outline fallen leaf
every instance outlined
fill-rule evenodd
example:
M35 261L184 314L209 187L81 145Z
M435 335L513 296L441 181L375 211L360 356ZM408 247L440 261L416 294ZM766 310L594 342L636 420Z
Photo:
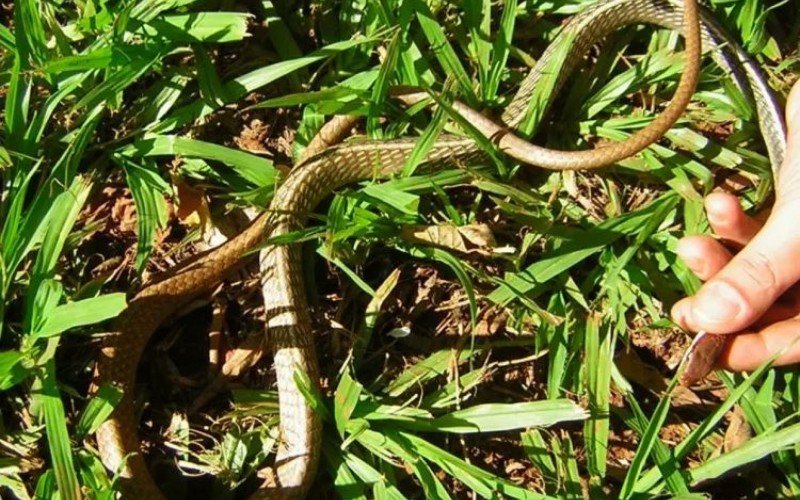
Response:
M736 405L731 413L731 419L724 436L723 445L723 449L725 453L729 452L739 447L751 439L753 433L751 428L746 419L740 406Z
M495 335L504 328L508 318L508 312L504 309L492 307L486 310L481 316L480 320L476 326L475 335L480 336Z
M497 244L489 226L485 224L474 223L463 226L456 226L452 224L424 225L410 225L403 228L401 235L405 240L414 243L430 244L462 253L477 253L483 255L489 255L496 252Z
M132 233L136 231L136 211L133 199L129 197L117 197L114 201L111 210L111 217L119 231L123 233Z
M269 136L270 130L268 126L258 119L253 119L249 124L244 127L239 136L234 139L239 148L254 153L267 153L268 151L265 144Z
M179 220L184 224L191 227L199 227L205 230L209 223L210 219L210 211L206 199L202 190L196 189L190 186L178 176L173 176L172 180L177 192L177 198L175 204L175 213Z

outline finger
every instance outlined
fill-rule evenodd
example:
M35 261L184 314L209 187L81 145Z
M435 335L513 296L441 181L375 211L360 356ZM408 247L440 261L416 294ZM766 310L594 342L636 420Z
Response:
M709 236L703 235L697 236L688 236L681 239L678 244L677 253L680 258L695 275L700 279L705 281L712 277L731 261L733 255L720 242Z
M686 318L690 311L691 303L691 298L685 298L680 300L674 304L671 310L671 315L674 322L681 328L685 330L689 330L691 329L687 323Z
M797 318L800 313L800 290L796 289L788 292L780 297L752 326L752 330L759 330L767 327L775 323L782 322L793 318ZM671 311L671 315L675 323L681 328L685 330L693 330L691 323L687 318L690 314L693 297L687 297L674 304Z
M800 90L795 89L787 115L792 115L788 156L783 166L784 174L779 187L786 178L788 187L782 187L775 204L775 208L764 226L738 255L703 286L692 302L691 312L685 318L690 329L697 331L704 330L710 333L731 333L745 329L765 313L771 304L793 284L800 280L800 227L796 221L800 208L800 133L797 129L800 121Z
M746 333L733 337L730 343L718 360L719 367L734 371L751 371L756 369L773 355L782 349L786 349L775 362L775 367L800 362L800 320L793 319L771 325L758 332Z
M773 324L797 317L800 312L800 289L794 289L781 296L754 324L752 329L761 329ZM676 325L685 330L694 330L687 319L690 314L692 303L692 297L687 297L675 303L671 309L671 316Z
M705 330L711 333L730 333L745 329L764 313L775 300L800 278L800 230L794 221L795 215L786 211L776 211L764 227L747 246L710 280L703 287L694 299L691 312L687 319L693 330Z
M763 225L744 213L737 197L729 193L717 192L706 197L705 204L709 222L716 235L739 246L744 246L756 235Z
M791 204L796 206L800 201L800 79L794 86L787 101L786 119L787 125L787 155L781 168L776 188L777 193L776 200L776 208L782 204Z
M793 87L787 100L787 125L790 129L792 134L800 134L800 80L798 80Z
M726 266L704 285L692 301L690 311L685 321L693 331L703 330L713 333L730 333L743 330L760 317L779 296L800 279L800 229L796 221L800 208L800 91L796 85L792 93L787 109L789 131L787 157L783 165L775 207L767 222L744 249Z
M779 298L753 325L753 329L759 329L764 328L774 323L780 322L792 318L796 318L800 313L800 289L793 287Z

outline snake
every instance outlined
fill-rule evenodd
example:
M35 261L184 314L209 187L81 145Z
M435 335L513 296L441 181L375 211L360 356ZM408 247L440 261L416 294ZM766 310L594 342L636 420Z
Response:
M782 115L757 65L698 0L604 0L593 4L568 20L520 85L497 122L455 100L451 110L473 125L498 151L526 164L553 170L579 170L606 166L636 154L662 137L681 116L693 96L698 80L703 49L722 67L742 93L754 102L775 175L785 153L785 132ZM254 219L250 226L221 246L199 254L153 278L130 301L114 323L113 330L104 337L90 392L106 384L122 390L122 397L109 418L95 432L101 460L108 469L117 473L123 498L164 498L150 474L140 449L133 398L137 366L150 336L165 320L221 282L247 254L267 243L260 251L262 289L265 306L266 341L272 348L279 400L279 441L274 464L263 467L258 476L264 479L251 498L302 498L310 491L320 460L322 425L320 417L308 403L297 378L301 374L316 387L319 377L312 324L303 281L302 262L299 244L269 244L269 240L301 229L316 206L338 189L353 183L386 178L401 173L419 138L409 137L389 140L352 140L326 147L329 141L297 164L277 188L268 209ZM553 78L548 66L559 56L561 65L551 93L555 96L589 49L619 28L639 24L655 25L684 34L686 64L670 102L650 124L623 141L579 151L556 151L533 145L515 133L528 111L534 90L546 78ZM437 137L420 164L428 171L486 161L488 152L472 138L444 132ZM689 384L708 375L727 340L726 336L704 335L693 346L681 381ZM401 103L413 104L429 98L429 92L409 91L394 94ZM564 56L564 43L570 47Z

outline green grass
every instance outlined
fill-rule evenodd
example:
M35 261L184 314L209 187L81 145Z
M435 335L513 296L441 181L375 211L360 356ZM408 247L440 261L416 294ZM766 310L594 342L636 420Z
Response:
M535 172L494 153L486 163L427 174L418 161L442 130L470 131L469 123L448 123L447 100L453 98L499 115L520 81L567 17L592 3L587 0L446 3L415 0L295 3L250 2L247 14L232 2L177 0L55 2L19 0L0 29L0 78L3 117L0 169L0 494L28 498L114 498L114 478L99 462L91 435L121 397L112 387L86 398L95 346L145 272L171 264L158 247L163 231L178 226L166 200L176 201L180 179L227 208L266 206L280 177L282 158L239 150L219 122L288 111L295 157L331 114L363 115L365 133L373 138L422 137L402 177L343 189L319 210L316 226L291 238L305 240L310 254L332 265L307 269L310 290L336 289L336 301L317 293L313 298L328 333L334 314L339 328L319 338L327 390L308 396L325 419L324 461L317 485L349 498L457 497L515 497L608 495L626 498L732 491L708 480L736 475L742 466L754 493L800 496L798 375L793 371L762 369L750 376L720 374L723 391L702 394L714 403L694 412L676 403L680 396L665 361L635 343L648 332L683 339L667 320L670 305L700 286L673 253L681 234L708 231L701 201L729 171L739 171L751 182L739 192L749 208L762 206L769 196L770 170L751 106L712 62L706 60L697 94L684 119L659 144L598 174ZM521 129L538 143L568 149L591 147L595 141L622 139L646 124L672 93L683 63L676 34L637 26L619 31L581 68L549 114L541 114L549 89L539 89ZM217 476L208 497L229 499L231 489L246 483L274 449L277 413L274 391L256 386L234 389L232 405L212 407L213 420L202 432L172 405L148 412L163 417L145 436L159 435L169 421L169 447L184 476L172 474L167 489L184 492L197 472ZM788 0L768 9L765 0L712 1L715 13L764 68L777 95L785 95L798 72L799 2ZM103 259L122 257L128 245L136 249L121 274L96 273L85 241L109 232L86 218L106 186L127 186L136 209L136 241L106 248ZM398 109L387 96L395 84L419 85L443 92L438 111ZM630 348L642 354L663 378L661 384L646 385L614 361ZM739 408L754 435L744 446L720 452L719 444L733 408ZM464 231L480 223L488 225L498 243L464 254ZM457 298L452 308L427 316L414 308L433 309L428 293ZM503 310L505 327L492 337L471 335ZM171 231L168 244L192 247L198 231ZM429 340L436 329L460 339L446 347ZM429 242L407 237L418 226L429 226Z

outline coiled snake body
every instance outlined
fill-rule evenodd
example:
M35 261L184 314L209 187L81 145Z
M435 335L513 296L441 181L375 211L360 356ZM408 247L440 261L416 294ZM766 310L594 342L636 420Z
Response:
M572 18L523 82L502 117L502 127L457 102L452 107L505 153L528 164L553 169L584 169L608 165L637 153L662 136L681 114L692 96L699 73L701 36L706 50L730 73L737 86L757 103L759 120L775 169L783 161L785 135L781 115L755 65L704 9L697 7L696 0L604 0ZM109 420L97 430L97 439L103 463L112 471L120 471L123 495L132 498L159 498L163 496L150 476L140 452L132 397L137 365L150 336L165 319L221 281L246 252L270 236L274 237L299 229L316 205L338 187L368 179L386 177L401 171L417 140L412 138L387 141L362 141L333 146L299 163L279 187L268 211L259 216L246 230L222 246L198 256L168 272L140 291L117 320L115 332L107 337L97 368L94 387L110 383L122 389L124 396ZM638 23L653 24L679 31L685 26L687 64L671 103L650 125L623 142L588 151L568 152L554 151L530 145L510 132L521 123L532 93L561 43L572 43L555 86L556 92L589 48L619 27ZM308 492L316 471L320 452L321 422L294 383L295 371L304 371L314 384L318 378L313 334L304 290L298 244L269 246L261 252L267 332L269 342L273 349L280 404L280 443L275 466L253 498L300 498ZM440 135L424 160L427 169L474 162L486 156L471 139L455 135ZM684 379L688 382L704 376L711 369L724 337L706 336L695 345ZM417 102L422 96L413 93L399 96L405 103Z

